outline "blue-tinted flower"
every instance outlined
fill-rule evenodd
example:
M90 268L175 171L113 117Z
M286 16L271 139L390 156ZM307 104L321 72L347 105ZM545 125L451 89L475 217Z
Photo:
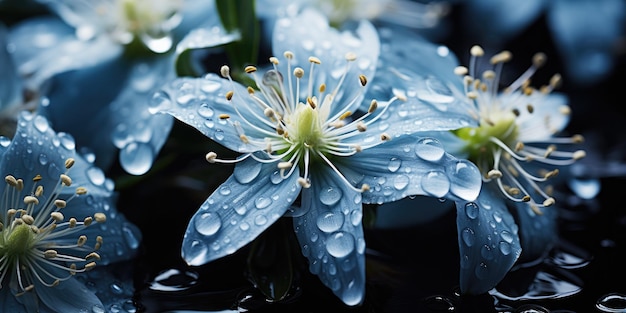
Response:
M30 108L24 102L22 94L22 81L17 72L15 65L7 48L7 40L8 32L4 24L0 23L0 68L4 72L0 80L0 125L2 125L0 129L0 135L8 135L14 133L16 119L19 111Z
M298 17L281 19L276 23L272 45L277 56L270 58L271 68L261 75L255 66L245 67L257 87L246 87L232 80L227 65L221 69L222 78L212 73L200 79L177 79L155 95L155 111L165 112L194 127L216 142L242 155L234 160L221 159L215 152L208 152L207 160L212 163L235 163L233 175L210 195L190 221L182 244L182 256L191 265L200 265L233 253L254 239L278 219L286 214L293 217L294 228L304 255L309 259L309 270L349 306L363 302L365 289L365 245L362 222L362 203L386 203L411 195L436 193L440 197L461 200L473 200L479 192L480 180L476 167L470 162L453 158L429 139L415 136L409 130L390 127L391 117L381 123L382 118L402 104L405 97L400 89L383 101L367 100L367 110L362 114L357 114L369 86L377 81L374 75L379 56L379 39L376 29L368 22L362 21L354 31L339 31L330 27L324 17L315 11L306 10ZM292 207L299 196L299 207ZM393 118L402 116L394 112Z
M566 74L575 81L582 84L589 84L598 82L610 74L615 62L616 57L620 52L620 45L626 33L626 3L621 0L534 0L521 2L512 0L468 0L463 3L466 9L465 15L467 26L482 37L484 41L494 45L498 45L510 38L520 33L544 13L553 38L566 64Z
M105 177L102 171L76 153L72 137L64 133L54 133L44 117L23 113L19 117L17 130L13 140L0 136L0 170L6 179L0 190L0 299L1 312L73 312L103 309L101 301L83 284L74 278L95 267L130 258L134 255L141 238L137 228L126 220L123 215L116 211L113 201L113 183Z
M31 90L43 90L39 113L45 115L57 130L72 133L80 147L89 147L97 156L97 164L107 168L114 160L119 150L119 160L122 167L131 174L142 174L151 168L152 162L167 138L173 121L170 116L149 114L147 108L150 96L158 86L177 77L176 61L185 50L216 46L236 39L237 35L224 32L211 1L49 1L41 0L63 20L48 16L28 19L14 26L11 31L10 44L20 74L26 78L25 87Z

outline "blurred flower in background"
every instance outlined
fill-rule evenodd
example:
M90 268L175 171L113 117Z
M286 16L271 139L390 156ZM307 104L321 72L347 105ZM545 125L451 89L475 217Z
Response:
M113 182L105 177L101 170L75 152L75 145L71 136L65 133L55 133L44 117L24 112L19 115L18 126L13 140L0 136L0 168L6 183L2 188L2 206L0 210L0 306L4 312L70 312L104 310L104 305L93 292L75 278L94 268L129 259L135 256L141 240L139 229L128 221L116 208Z
M141 175L150 169L155 157L166 140L172 125L172 119L165 116L154 116L147 112L150 96L157 86L180 75L190 75L197 63L187 54L182 62L180 57L185 51L217 46L236 39L237 35L224 32L212 1L118 1L40 1L61 18L44 15L27 19L12 26L8 46L14 58L19 74L23 76L26 89L35 91L40 98L39 112L47 117L57 130L73 133L79 148L87 148L97 155L96 163L105 168L111 166L119 149L119 163L130 174Z

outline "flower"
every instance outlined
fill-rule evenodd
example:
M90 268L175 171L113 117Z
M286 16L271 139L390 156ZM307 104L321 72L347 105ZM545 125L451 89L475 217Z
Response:
M463 2L465 6L464 16L467 20L467 26L481 36L482 40L498 47L506 40L518 34L545 13L547 25L562 57L567 66L567 75L575 82L581 84L593 84L599 82L610 74L615 63L616 56L620 54L620 43L626 34L624 30L626 26L626 4L620 0L583 0L569 1L565 0L551 1L538 0L526 1L521 5L516 1L470 0ZM475 21L487 21L482 24Z
M74 278L99 264L104 265L130 258L134 255L141 239L138 229L117 212L113 203L113 183L104 176L103 172L74 151L74 142L70 135L53 131L44 117L24 112L19 115L17 132L12 140L0 136L0 169L5 177L5 183L0 189L0 283L0 309L4 312L72 312L105 309L93 292Z
M117 156L122 167L130 174L141 175L150 169L156 155L166 140L173 122L172 117L152 115L146 110L149 97L161 84L176 77L179 58L185 51L216 46L237 39L237 34L225 33L211 1L152 1L130 0L74 2L70 1L41 1L63 19L47 16L26 19L12 27L9 43L20 74L25 78L25 87L29 90L42 90L38 113L47 117L57 130L72 133L81 148L87 147L97 155L97 165L107 169ZM80 114L66 114L69 110Z
M399 90L386 101L368 100L368 110L361 115L356 113L370 84L377 82L374 75L379 55L379 39L375 28L368 21L361 21L354 32L337 30L328 26L326 19L316 11L306 10L296 17L281 19L275 25L272 46L279 57L270 57L271 68L261 75L255 66L245 67L258 89L244 86L230 79L230 69L225 65L221 70L222 78L214 74L195 79L183 78L173 81L155 95L154 111L167 113L192 126L216 142L242 155L234 160L221 159L214 151L205 156L210 163L235 164L233 175L214 191L190 220L182 244L182 256L189 265L200 265L233 253L254 239L282 216L292 216L294 228L304 256L309 259L309 269L347 305L363 303L365 290L365 244L362 222L362 203L384 203L433 190L443 198L473 200L479 192L480 180L476 167L470 162L453 158L429 139L418 137L405 130L399 131L380 121L393 108L403 104L404 95ZM292 208L299 196L299 206ZM388 127L395 132L386 133Z

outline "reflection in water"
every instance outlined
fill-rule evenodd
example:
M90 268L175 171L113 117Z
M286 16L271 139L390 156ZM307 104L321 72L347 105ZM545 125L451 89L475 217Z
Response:
M199 277L198 273L188 272L190 271L183 272L179 270L175 269L170 269L162 272L158 275L150 285L150 289L156 291L170 292L183 291L197 284L197 281Z
M626 312L626 295L621 294L617 293L611 293L604 296L598 300L596 304L596 308L603 312L617 312L622 313Z

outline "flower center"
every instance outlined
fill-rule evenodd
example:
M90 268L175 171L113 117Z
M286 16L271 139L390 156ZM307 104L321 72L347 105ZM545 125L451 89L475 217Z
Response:
M67 173L61 174L58 182L51 194L46 196L47 201L38 201L44 198L44 187L38 184L42 179L41 175L34 176L32 190L24 195L25 184L23 180L10 175L5 176L6 187L0 200L0 290L7 276L16 275L14 279L17 283L18 296L34 289L36 285L52 287L80 272L92 269L97 264L93 261L101 257L95 252L102 245L102 237L96 236L93 246L89 246L87 236L79 235L73 244L71 236L82 231L94 222L103 223L107 217L102 213L97 213L80 221L73 217L66 220L61 211L74 198L86 194L87 190L82 187L76 188L76 192L66 200L58 199L61 189L71 186L72 181ZM68 171L74 163L74 159L69 159L65 163ZM59 269L64 270L66 275L59 275Z

